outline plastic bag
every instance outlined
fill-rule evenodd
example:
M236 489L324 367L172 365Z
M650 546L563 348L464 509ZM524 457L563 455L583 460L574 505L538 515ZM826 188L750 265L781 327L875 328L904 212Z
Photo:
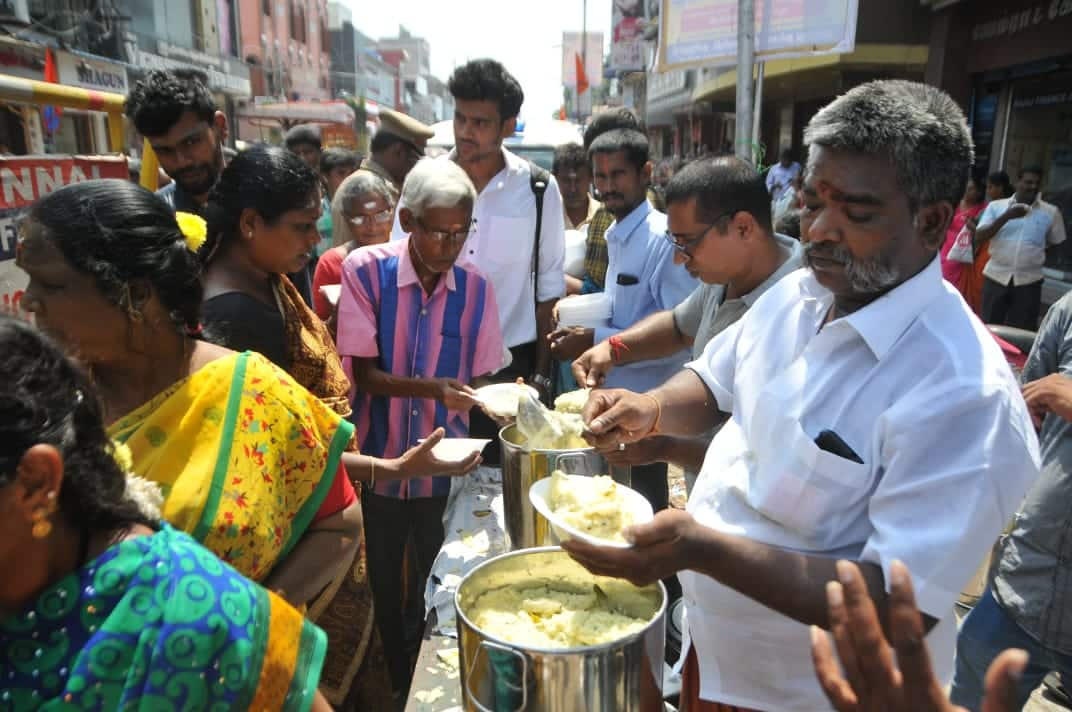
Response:
M950 249L946 257L946 261L970 264L974 263L973 234L965 225L958 234L953 245Z

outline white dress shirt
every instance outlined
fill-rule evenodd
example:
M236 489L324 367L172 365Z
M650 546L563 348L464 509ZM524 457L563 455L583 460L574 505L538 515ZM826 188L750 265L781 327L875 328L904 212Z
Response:
M923 271L868 306L822 327L834 299L809 270L799 270L777 283L736 323L717 335L692 367L730 418L711 443L687 508L702 525L792 551L879 564L889 582L890 561L900 558L912 572L919 608L940 621L927 638L937 674L944 680L951 676L956 627L952 606L1039 472L1039 453L1035 433L1018 386L995 341L953 287L943 282L937 257ZM686 602L689 634L698 654L702 698L756 709L813 712L830 708L813 674L807 626L775 612L705 576L689 571L680 574ZM837 433L864 464L819 448L813 441L825 429Z
M502 148L506 166L481 190L473 209L474 226L459 257L476 266L491 282L498 305L504 344L509 348L534 341L537 334L535 311L536 298L542 303L565 295L564 261L565 245L562 199L555 179L551 176L544 197L540 244L538 296L533 294L533 264L536 217L535 197L531 188L529 162ZM401 228L397 211L391 237L392 241L408 236ZM451 160L456 154L452 152L437 160ZM397 208L405 207L401 201Z
M989 242L990 258L984 269L984 276L1003 285L1008 285L1011 280L1015 286L1031 284L1042 280L1047 247L1063 242L1066 238L1064 219L1056 206L1037 198L1028 214L1021 218L1009 220ZM990 202L979 219L979 227L988 226L1004 214L1011 205L1017 202L1015 197Z
M609 326L595 328L593 342L598 343L630 327L655 312L672 309L685 300L699 284L683 267L673 262L674 250L664 236L667 230L667 216L653 208L647 200L643 201L620 222L616 221L607 229L608 264L605 291L612 301L612 311ZM682 369L690 354L686 348L677 353L663 358L627 364L615 368L607 375L605 387L628 389L641 392L658 386Z

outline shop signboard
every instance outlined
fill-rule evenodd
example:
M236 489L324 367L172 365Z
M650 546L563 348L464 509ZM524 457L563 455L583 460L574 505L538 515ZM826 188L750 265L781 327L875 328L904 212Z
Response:
M618 74L645 71L646 46L644 32L647 22L645 6L645 0L612 0L612 38L609 69Z
M858 0L755 0L755 50L756 62L795 57L848 53L854 51L858 11ZM665 0L661 11L658 62L659 71L703 66L708 67L735 65L737 54L737 0Z
M144 71L155 69L166 71L177 69L193 69L204 73L208 78L208 89L243 98L251 96L251 84L246 70L247 77L232 73L239 64L226 61L219 62L225 71L212 66L197 64L185 60L172 57L166 57L137 48L136 53L137 60L136 65ZM188 50L184 56L192 56L196 54Z
M120 156L23 156L19 157L0 157L0 311L6 311L17 307L27 282L26 274L16 267L14 261L20 222L36 200L66 185L102 178L130 179L126 159Z
M972 23L968 32L969 45L965 57L968 70L973 73L1005 68L1061 56L1068 53L1068 38L1072 28L1072 0L976 0L970 15Z
M56 49L55 54L60 84L75 86L90 90L101 91L125 95L128 91L128 81L126 69L122 64L95 57L91 57Z

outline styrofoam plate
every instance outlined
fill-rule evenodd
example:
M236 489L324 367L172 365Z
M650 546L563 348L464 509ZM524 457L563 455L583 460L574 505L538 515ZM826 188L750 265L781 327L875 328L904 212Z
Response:
M560 541L567 541L574 538L598 546L621 548L632 548L631 543L598 538L578 530L563 522L552 510L549 501L552 478L548 477L537 481L529 489L529 499L534 507L549 523ZM635 525L653 520L654 515L651 504L638 492L619 483L617 486L624 499L624 507L632 512ZM582 475L566 475L571 478L585 477Z
M476 389L475 394L476 399L483 404L486 409L493 414L500 417L516 417L518 412L518 399L523 389L528 389L535 399L539 399L539 392L531 386L514 383L500 383L498 384L490 384Z
M482 452L491 441L490 439L470 438L444 438L432 448L431 452L437 458L445 462L460 462L466 459L474 452ZM423 438L418 442L424 442Z

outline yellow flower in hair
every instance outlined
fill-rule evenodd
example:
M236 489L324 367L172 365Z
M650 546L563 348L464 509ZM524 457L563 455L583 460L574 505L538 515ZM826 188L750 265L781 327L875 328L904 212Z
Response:
M205 220L196 214L180 211L176 213L176 219L179 227L184 237L189 250L196 253L204 243L207 237L207 225Z
M133 456L128 446L112 439L110 446L112 456L115 460L121 470L125 473L130 472L133 468Z

